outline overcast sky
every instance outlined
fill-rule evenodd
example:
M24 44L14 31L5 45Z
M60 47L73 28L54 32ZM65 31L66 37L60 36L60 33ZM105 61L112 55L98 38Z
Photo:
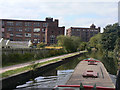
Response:
M104 27L109 24L112 24L118 22L118 0L89 0L89 3L88 0L87 0L83 2L83 0L0 0L0 18L18 19L24 19L41 20L45 20L46 17L52 17L56 19L59 19L59 26L65 26L66 28L66 29L72 26L81 27L88 27L93 23L97 26Z

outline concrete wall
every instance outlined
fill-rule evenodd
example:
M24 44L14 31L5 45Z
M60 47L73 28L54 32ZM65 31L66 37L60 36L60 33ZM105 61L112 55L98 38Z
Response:
M6 54L17 53L23 54L26 53L39 53L40 52L49 51L51 49L31 49L33 48L29 49L31 48L27 49L28 48L24 49L18 49L20 48L13 49L7 48L3 48L2 51L2 53Z
M57 62L48 64L40 67L36 69L38 70L36 71L31 71L33 70L29 71L28 71L15 75L5 78L2 79L2 87L3 89L12 88L17 88L15 87L26 82L32 78L38 77L41 73L45 73L47 71L57 67L62 64L64 63L68 63L67 62L76 58L80 56L82 53L80 54L66 58L63 59Z

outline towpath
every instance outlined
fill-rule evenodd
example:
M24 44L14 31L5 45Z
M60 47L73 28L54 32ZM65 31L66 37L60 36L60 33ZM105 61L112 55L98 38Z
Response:
M5 71L13 70L19 68L20 68L31 65L33 62L28 62L26 63L18 64L14 65L1 68L0 69L0 73L7 72ZM40 63L52 60L54 59L63 58L70 55L74 55L75 54L85 52L83 51L79 52L77 52L63 55L53 57L42 59L35 61L35 63Z

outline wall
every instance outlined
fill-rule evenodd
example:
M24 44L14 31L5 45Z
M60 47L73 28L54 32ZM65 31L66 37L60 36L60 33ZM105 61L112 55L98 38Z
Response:
M20 48L22 49L18 48L14 49L8 48L3 48L2 51L2 53L6 54L17 53L23 54L26 53L38 53L42 51L44 52L45 51L49 51L51 49L36 49L28 48L24 49Z

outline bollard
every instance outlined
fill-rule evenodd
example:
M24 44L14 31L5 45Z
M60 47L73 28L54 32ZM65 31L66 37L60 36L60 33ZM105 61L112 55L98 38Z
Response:
M96 90L96 84L95 84L92 89L92 90Z
M80 85L80 89L78 90L84 90L84 88L81 82Z

